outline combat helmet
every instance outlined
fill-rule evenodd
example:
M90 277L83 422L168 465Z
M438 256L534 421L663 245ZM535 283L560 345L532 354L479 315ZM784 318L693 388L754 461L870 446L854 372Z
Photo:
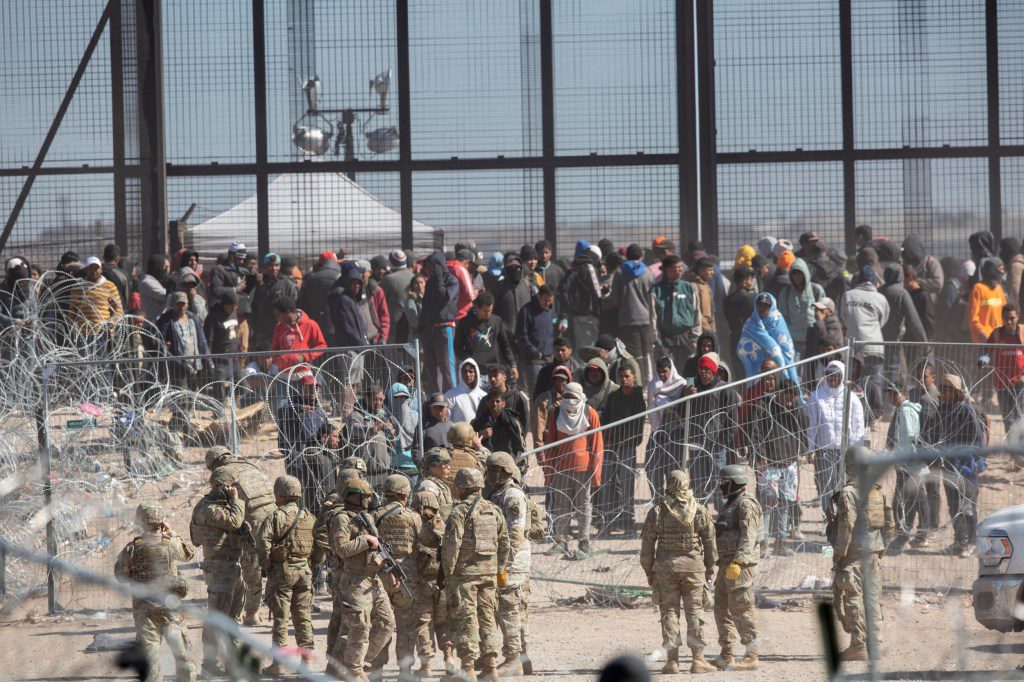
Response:
M428 469L432 467L444 465L451 462L451 456L447 449L440 447L434 447L427 451L423 461L423 466Z
M481 490L484 486L484 481L483 476L478 468L464 467L457 472L454 481L454 487L464 490Z
M749 481L748 471L743 466L736 464L724 466L720 472L720 480L723 482L730 482L734 485L739 487L746 486Z
M393 495L398 496L406 496L410 494L412 489L410 481L407 477L401 474L393 474L388 476L385 482L383 490L385 496Z
M234 453L227 447L218 445L208 448L205 453L205 465L208 470L213 470L231 460L234 459Z
M362 475L366 475L367 471L367 466L365 460L357 456L348 456L340 462L340 468L344 469L349 468L358 470Z
M287 498L296 498L301 496L301 483L296 477L289 475L279 476L275 481L273 488L275 495Z
M447 436L447 440L452 447L461 448L469 448L472 446L474 437L476 432L468 422L456 422L449 430Z
M138 505L136 509L136 521L142 525L156 526L161 524L165 521L166 516L161 507L157 504L153 502L145 502Z

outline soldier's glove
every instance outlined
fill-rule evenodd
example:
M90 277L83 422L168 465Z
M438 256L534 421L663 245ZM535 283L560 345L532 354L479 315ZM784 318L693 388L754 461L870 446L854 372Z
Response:
M507 570L500 570L497 575L497 586L500 588L505 588L507 585Z
M726 569L725 576L727 580L733 581L737 579L741 574L742 568L739 563L733 562L728 565Z

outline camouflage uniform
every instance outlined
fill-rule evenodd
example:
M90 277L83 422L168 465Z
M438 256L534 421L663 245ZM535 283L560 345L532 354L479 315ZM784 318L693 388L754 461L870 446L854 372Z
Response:
M339 630L344 630L344 638L340 633L336 641L328 644L332 656L341 660L347 675L357 680L366 679L363 670L366 661L375 658L387 643L394 629L394 616L378 576L380 557L373 551L365 537L367 531L357 519L359 513L365 511L372 493L370 485L364 481L350 481L347 485L343 511L332 516L328 531L331 548L340 566L333 606L341 613ZM356 496L361 496L362 504L355 503Z
M445 526L451 513L453 503L451 491L445 479L430 472L450 462L450 456L445 448L432 448L425 457L424 464L428 469L418 482L413 495L412 507L422 518L422 533L419 552L417 558L416 604L417 618L417 649L424 669L428 671L434 651L433 641L435 637L439 648L443 651L447 662L452 663L454 647L450 636L446 601L438 581L440 566L438 557Z
M256 464L234 460L234 456L228 448L216 446L207 450L205 455L206 465L211 472L223 467L235 477L240 498L245 506L245 520L253 531L261 527L265 519L274 510L274 499L269 481L266 476ZM258 611L263 597L263 576L256 550L250 543L243 543L240 563L244 588L244 625L256 625L259 621Z
M503 654L505 658L502 669L513 674L522 674L522 666L519 658L525 651L528 622L529 577L532 561L531 544L527 536L530 526L530 514L527 496L515 479L518 469L510 453L496 452L487 459L487 485L494 488L489 498L503 513L508 531L510 549L508 563L501 568L506 571L505 586L498 586L498 622L503 634Z
M448 520L441 548L441 565L452 637L465 675L472 677L476 660L482 657L484 675L494 675L500 635L495 619L495 592L499 567L506 567L510 549L507 526L500 508L482 498L483 478L477 468L462 468L456 476L455 485L462 495L460 502L454 507Z
M881 628L882 614L880 605L881 587L879 560L885 549L887 537L892 537L895 527L892 510L880 486L876 484L869 494L867 504L861 504L856 485L848 475L848 482L833 498L835 538L833 560L833 601L837 617L844 628L851 636L850 646L843 654L844 660L865 660L867 656L867 613L870 609L877 643L881 645ZM870 564L871 590L864 590L865 555ZM847 452L846 460L848 468L855 457L851 447Z
M312 594L312 574L310 566L310 557L314 549L313 529L315 520L312 514L297 503L301 496L300 482L292 476L283 476L275 481L275 493L290 500L270 514L259 529L257 537L257 546L260 563L267 568L267 600L273 620L272 640L275 647L283 647L287 645L289 615L294 628L297 646L312 651L314 647L313 630L311 620Z
M451 470L446 482L451 488L454 482L454 477L459 470L466 467L478 469L482 474L486 469L486 456L479 451L473 448L476 433L470 424L466 422L459 422L452 425L448 432L447 437L450 446Z
M728 668L732 663L733 644L737 630L741 641L747 648L746 655L735 669L757 669L757 633L753 584L759 558L759 544L763 530L762 511L755 497L745 490L730 495L726 494L726 505L718 514L716 529L719 568L715 583L714 614L722 652L716 665ZM721 472L723 481L732 476L738 486L747 486L747 472L741 465L727 465Z
M149 588L173 593L180 598L184 596L184 579L179 576L177 563L191 561L195 551L191 544L173 533L161 532L164 516L158 505L147 503L138 506L136 516L144 532L121 550L115 564L115 575L119 581L139 583ZM156 682L163 679L161 672L159 648L165 636L175 661L176 678L179 682L195 680L195 671L189 660L190 645L187 636L187 629L180 612L171 610L158 603L148 600L133 598L132 605L137 645L150 664L146 682Z
M689 477L686 471L673 471L668 476L665 495L660 503L649 511L642 530L640 563L653 590L654 601L658 604L661 616L662 645L667 651L668 661L663 672L670 674L678 672L678 650L682 643L679 627L680 600L685 614L688 644L694 660L691 672L703 672L715 669L704 660L703 651L707 643L703 613L705 577L712 575L717 558L714 527L708 510L695 499L689 485Z
M386 503L373 512L373 518L381 540L390 543L392 555L404 571L408 579L407 584L399 585L390 579L382 581L396 619L396 643L395 650L400 670L410 670L415 659L418 613L414 605L416 576L416 559L418 555L422 522L420 515L404 505L411 491L411 484L403 474L393 474L386 480L384 488ZM388 661L388 647L385 647L373 663L373 668L382 668Z
M242 552L242 540L239 531L244 521L244 504L241 498L230 499L223 491L223 487L234 485L234 477L227 470L217 470L209 477L213 489L198 502L192 513L190 531L192 542L203 547L203 559L202 566L207 587L209 611L219 611L235 619L241 614L244 596L239 562ZM216 630L204 624L202 636L204 648L204 669L214 668L217 664L219 640Z

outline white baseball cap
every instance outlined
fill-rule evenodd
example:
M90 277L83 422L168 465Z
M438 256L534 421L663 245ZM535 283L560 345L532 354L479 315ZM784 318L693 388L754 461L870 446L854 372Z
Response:
M86 259L83 267L87 268L94 265L102 267L102 264L99 258L94 256Z
M9 270L24 264L24 262L21 258L13 257L6 262L5 269Z

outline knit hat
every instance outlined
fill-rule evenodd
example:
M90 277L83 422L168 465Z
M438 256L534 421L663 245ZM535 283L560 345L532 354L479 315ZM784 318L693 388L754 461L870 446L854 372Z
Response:
M188 297L186 293L181 291L175 291L170 296L170 304L173 305L180 303L188 303Z
M407 266L408 260L406 253L400 249L395 249L388 255L388 260L392 268L402 268Z
M388 269L389 265L388 259L381 255L373 257L370 262L370 270Z
M280 256L273 252L268 252L264 257L263 261L264 265L276 262L280 265L281 260Z
M793 245L791 241L784 239L779 239L773 247L771 252L773 257L778 258L785 251L793 251Z
M559 365L554 368L552 372L551 377L553 378L557 376L563 376L568 382L572 381L571 371L568 367L563 365Z
M242 255L244 256L246 253L246 244L239 242L233 242L230 246L228 251L233 254Z
M877 286L878 282L878 277L873 267L869 265L865 265L859 270L855 280L857 285L861 284L865 282L869 282L873 285Z
M776 262L777 267L788 271L791 265L795 262L796 258L792 251L786 250L780 254Z
M499 277L503 269L504 259L504 254L501 252L493 252L487 263L487 269L493 277Z
M697 364L698 368L702 368L707 369L713 373L717 373L719 363L713 358L709 356L713 355L710 353L704 355L699 359Z

